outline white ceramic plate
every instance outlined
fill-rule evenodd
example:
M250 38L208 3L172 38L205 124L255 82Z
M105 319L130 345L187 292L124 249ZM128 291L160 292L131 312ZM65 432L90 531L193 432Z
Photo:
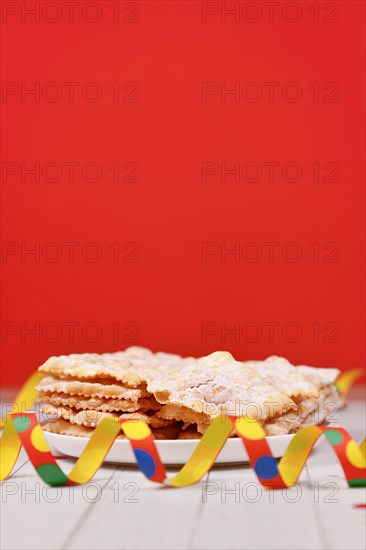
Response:
M157 440L156 445L162 461L166 465L183 465L189 458L200 441L196 438L191 440ZM48 442L51 446L56 454L66 455L73 457L79 457L90 439L87 438L56 434L49 432L44 432ZM240 438L229 438L217 458L214 464L235 464L248 462L248 456ZM125 464L136 464L136 460L128 440L116 440L113 444L106 458L106 462ZM272 452L273 456L277 458L282 457L294 434L266 437Z

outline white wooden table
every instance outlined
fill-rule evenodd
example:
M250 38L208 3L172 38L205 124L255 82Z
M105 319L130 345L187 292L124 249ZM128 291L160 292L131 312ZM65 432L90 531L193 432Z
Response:
M215 467L202 482L192 487L178 489L162 488L149 481L134 467L103 466L92 482L84 486L71 488L49 488L39 479L23 450L12 476L1 485L1 546L3 550L18 549L189 549L364 549L366 545L365 534L365 510L354 506L366 502L365 488L349 489L333 450L325 441L311 454L297 486L286 491L265 491L258 485L254 472L247 466ZM366 436L366 423L364 389L358 388L351 394L348 407L338 414L339 423L348 430L358 443ZM72 468L75 460L66 458L58 463L66 472Z

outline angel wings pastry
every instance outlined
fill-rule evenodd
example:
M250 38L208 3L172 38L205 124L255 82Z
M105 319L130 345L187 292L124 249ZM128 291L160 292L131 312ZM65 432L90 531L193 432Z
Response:
M269 436L296 432L300 425L321 423L330 413L338 409L341 403L334 384L339 373L339 369L322 369L310 367L295 367L285 358L273 356L263 361L251 361L246 363L256 370L263 377L279 388L295 402L297 406L296 413L285 414L275 424L269 424L266 430ZM309 422L312 418L314 422Z
M50 358L38 369L46 375L37 387L42 413L51 416L44 429L55 433L90 437L96 425L105 417L145 420L156 439L179 439L200 438L214 417L225 414L251 416L261 423L267 435L276 435L296 432L301 425L322 422L327 415L327 406L337 407L341 405L334 383L339 373L338 369L319 369L305 366L295 367L284 358L271 357L264 361L238 362L229 352L215 352L199 359L161 352L155 353L145 348L133 347L121 352L98 354L75 354Z

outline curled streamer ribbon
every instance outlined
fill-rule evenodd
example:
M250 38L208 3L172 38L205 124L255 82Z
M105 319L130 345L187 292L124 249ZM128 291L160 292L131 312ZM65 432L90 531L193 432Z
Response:
M122 431L132 446L138 466L145 476L152 481L175 487L181 487L197 483L210 469L234 427L248 454L250 463L263 487L277 489L286 488L295 484L313 447L320 436L324 435L334 450L350 487L366 487L366 439L359 447L344 428L313 426L301 428L294 436L279 462L273 457L263 430L259 423L249 417L236 417L230 415L213 420L187 462L175 476L168 479L149 426L142 421L105 418L99 423L71 472L67 476L60 468L51 452L41 427L33 412L15 412L7 415L0 444L0 480L6 479L13 469L23 445L32 464L43 481L52 486L64 486L81 484L90 481L103 462L115 439ZM34 387L40 372L31 376L32 389L26 384L20 392L28 407L33 405L29 402L36 397ZM338 386L340 393L350 387L350 373L345 372L348 377L345 383Z
M0 479L5 479L11 472L16 462L20 450L23 445L35 469L44 482L52 486L67 486L89 482L103 462L116 437L122 432L129 440L139 467L146 477L152 481L176 487L181 487L193 484L200 480L211 467L234 427L245 447L251 464L260 482L264 487L277 489L289 487L295 484L311 450L319 437L324 434L334 450L341 464L350 487L366 486L366 439L359 448L344 428L329 428L322 426L313 426L300 429L291 441L279 463L272 455L262 427L253 418L228 416L215 419L208 428L188 461L174 477L168 480L151 431L147 424L142 421L119 421L109 418L103 419L98 425L70 474L66 475L58 465L49 448L47 441L34 413L13 413L7 416L1 443Z
M355 369L351 369L340 374L337 379L335 383L336 388L338 392L341 396L346 395L353 384L355 380L365 375L363 369L357 368Z

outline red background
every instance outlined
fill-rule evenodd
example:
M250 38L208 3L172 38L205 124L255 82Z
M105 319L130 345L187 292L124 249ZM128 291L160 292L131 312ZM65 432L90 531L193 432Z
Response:
M36 21L30 16L22 23L20 10L3 22L2 80L25 84L78 81L80 85L72 104L64 93L59 102L3 95L2 162L27 163L97 162L104 172L99 182L91 183L78 176L70 183L63 172L60 182L21 180L19 173L2 182L2 237L6 247L53 243L62 248L62 258L54 263L40 257L3 254L2 322L3 326L3 384L17 385L50 355L123 349L134 340L140 345L183 354L200 355L227 348L239 359L263 358L271 354L284 355L296 363L344 368L364 365L364 138L364 1L330 3L340 10L333 17L323 3L319 3L319 22L314 22L313 2L301 2L301 19L290 23L279 10L272 23L261 2L262 16L254 24L254 10L236 22L232 16L221 22L222 3L213 3L218 12L202 22L202 2L169 1L121 2L121 21L113 22L112 1L99 2L103 18L94 24L83 20L78 9L72 24L64 11L60 22ZM296 184L284 180L279 172L271 184L264 175L259 182L220 182L217 176L201 182L202 163L266 162L298 162L304 174ZM257 83L264 95L257 103L214 94L202 102L202 82ZM215 254L202 261L202 242L256 244L263 256L255 262ZM109 166L115 162L139 164L138 182L114 184ZM110 86L117 81L138 83L138 103L114 102ZM314 162L339 164L338 182L314 182L309 168ZM111 244L133 242L139 245L138 262L114 262ZM100 101L91 104L79 93L85 82L97 82L103 91ZM89 242L98 243L103 255L95 264L82 258L81 246ZM283 100L282 91L284 83L298 82L303 96L297 103ZM284 261L281 252L288 242L296 242L303 255L298 262ZM338 83L337 103L324 102L329 91L322 88L328 82ZM72 263L63 242L81 242ZM273 262L268 261L265 242L279 242ZM279 82L273 101L269 102L264 82ZM219 331L220 323L231 329L236 321L240 331L235 338ZM328 262L329 242L336 245L335 262ZM211 323L212 335L202 338L202 323ZM79 322L72 339L64 323ZM320 82L320 101L314 101L313 82ZM312 244L320 243L320 260L315 262ZM273 338L269 338L267 322L277 323ZM38 328L36 336L23 331L32 327ZM296 323L296 334L292 333L288 323ZM99 323L95 335L90 323ZM119 336L110 328L120 326ZM129 16L137 5L137 16Z

